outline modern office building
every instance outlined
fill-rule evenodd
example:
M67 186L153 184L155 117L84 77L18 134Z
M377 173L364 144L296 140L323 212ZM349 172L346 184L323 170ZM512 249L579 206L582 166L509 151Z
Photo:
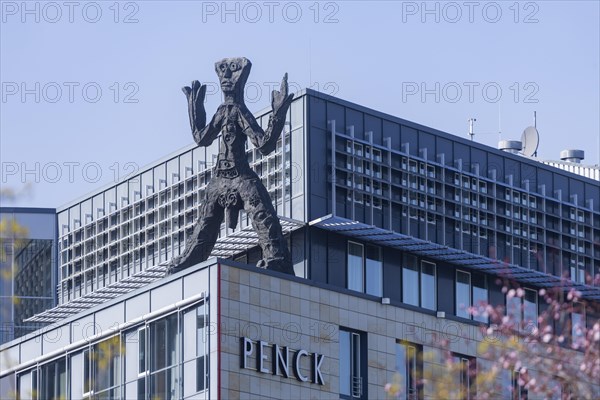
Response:
M4 343L43 327L45 323L23 322L27 319L56 305L57 295L56 291L57 279L57 244L56 209L20 208L11 208L1 207L0 212L0 344Z
M515 154L511 154L307 89L297 95L291 106L284 134L274 152L265 158L248 144L248 157L271 196L290 244L296 278L253 267L261 257L257 240L244 214L236 231L223 226L211 259L166 278L164 263L182 251L186 239L191 233L218 150L217 143L207 148L192 146L169 156L121 182L58 209L58 305L28 320L53 324L0 347L2 393L14 392L27 399L33 391L44 398L384 398L384 384L400 375L405 398L431 398L445 381L439 369L445 364L439 335L448 335L453 360L466 367L456 373L454 398L469 397L477 393L476 377L494 362L478 354L478 345L485 340L478 327L489 322L486 313L473 315L466 308L482 302L505 307L512 319L534 323L547 306L538 295L539 288L574 287L591 306L568 317L571 322L590 325L597 318L592 307L600 302L600 190L598 182ZM500 373L494 396L504 399L517 384L509 370ZM507 298L497 278L511 279L524 289L524 297ZM256 114L263 127L269 121L267 111ZM426 383L416 381L415 376L429 376ZM580 355L573 350L573 363Z

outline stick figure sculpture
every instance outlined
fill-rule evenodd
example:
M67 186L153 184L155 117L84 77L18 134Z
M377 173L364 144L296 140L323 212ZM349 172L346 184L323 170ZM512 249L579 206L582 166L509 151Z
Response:
M247 58L226 58L215 63L215 67L224 96L224 101L218 108L210 123L206 126L206 113L204 107L206 86L194 80L191 87L182 88L187 98L190 122L194 139L199 146L209 146L221 132L220 147L216 165L213 170L212 178L206 188L206 198L201 207L201 212L192 235L188 240L183 254L174 258L170 263L170 271L173 273L207 259L212 251L220 230L220 226L226 212L229 227L234 229L237 225L240 210L244 209L251 219L253 228L256 231L264 258L257 263L258 267L294 274L289 251L282 233L282 229L268 192L257 175L249 166L245 150L246 139L249 138L254 146L264 155L271 153L275 148L283 128L287 111L293 98L293 94L288 94L287 74L284 75L279 91L272 91L272 112L266 132L261 128L244 103L244 88L251 69L251 63Z

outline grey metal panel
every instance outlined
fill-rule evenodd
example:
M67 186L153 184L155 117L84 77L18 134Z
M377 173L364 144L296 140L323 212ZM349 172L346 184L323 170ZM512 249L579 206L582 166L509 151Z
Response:
M304 166L303 174L308 179L308 191L310 195L308 205L308 209L309 220L319 217L327 213L327 204L326 200L327 196L327 151L327 132L323 129L311 127L311 131L309 137L308 165Z
M401 294L401 270L402 266L401 264L402 256L400 251L387 247L383 247L383 296L400 302L402 301Z
M151 311L155 311L163 307L167 306L176 302L182 300L182 295L183 291L182 286L182 280L178 280L169 283L165 285L159 287L151 291Z
M33 359L42 355L42 345L41 336L37 336L24 341L21 343L20 356L22 360L29 360Z
M20 355L20 347L18 344L5 349L0 352L0 360L2 363L2 369L6 369L15 365L19 364L21 360L27 360L24 356ZM41 340L40 343L41 346Z
M208 279L209 277L208 270L204 269L195 272L191 274L187 275L183 278L183 297L186 298L200 293L203 291L208 291Z
M93 314L84 317L75 321L71 322L70 326L71 332L71 343L81 340L89 338L96 334L96 327Z
M113 305L107 308L100 310L95 313L95 321L99 329L103 332L111 328L113 328L125 322L125 303L121 302Z
M145 292L126 300L125 308L126 316L126 320L131 320L135 318L140 317L150 312L150 292Z
M437 263L436 269L437 279L437 310L445 312L452 315L456 315L455 309L455 293L454 278L455 270L452 268L446 268L446 266L441 263Z
M70 343L70 324L65 324L54 329L48 330L44 330L44 334L42 336L42 347L43 353L48 353L56 350L66 346Z
M325 265L327 257L327 233L321 230L315 229L310 229L309 233L310 243L310 249L309 278L314 281L327 283L327 265Z
M340 287L346 287L347 265L347 239L342 236L329 233L327 241L327 283Z

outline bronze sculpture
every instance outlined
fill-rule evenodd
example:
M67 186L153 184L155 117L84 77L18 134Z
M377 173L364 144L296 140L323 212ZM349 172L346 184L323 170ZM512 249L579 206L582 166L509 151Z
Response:
M216 242L225 213L228 217L228 226L233 229L237 226L239 211L243 208L251 218L252 225L258 236L263 256L256 266L294 275L290 254L286 241L283 236L280 223L268 193L258 176L249 166L245 150L246 139L249 138L254 146L264 155L271 153L275 148L284 126L286 114L294 95L288 93L287 74L284 75L279 91L272 91L272 112L266 132L262 129L244 103L244 88L251 69L251 62L243 57L237 58L226 58L214 64L224 96L224 100L207 126L204 105L206 86L194 80L191 87L182 88L187 98L190 123L194 139L199 146L208 146L221 134L220 149L212 177L206 188L206 198L201 207L201 212L192 235L188 240L183 254L174 258L170 263L170 271L173 273L208 258Z

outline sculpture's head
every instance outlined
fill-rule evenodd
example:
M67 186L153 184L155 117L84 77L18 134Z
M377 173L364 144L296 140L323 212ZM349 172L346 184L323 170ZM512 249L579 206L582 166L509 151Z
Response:
M238 100L243 100L243 93L245 85L251 69L251 63L246 57L237 57L233 58L225 58L215 63L215 69L220 81L221 89L225 95L232 95L238 97Z

